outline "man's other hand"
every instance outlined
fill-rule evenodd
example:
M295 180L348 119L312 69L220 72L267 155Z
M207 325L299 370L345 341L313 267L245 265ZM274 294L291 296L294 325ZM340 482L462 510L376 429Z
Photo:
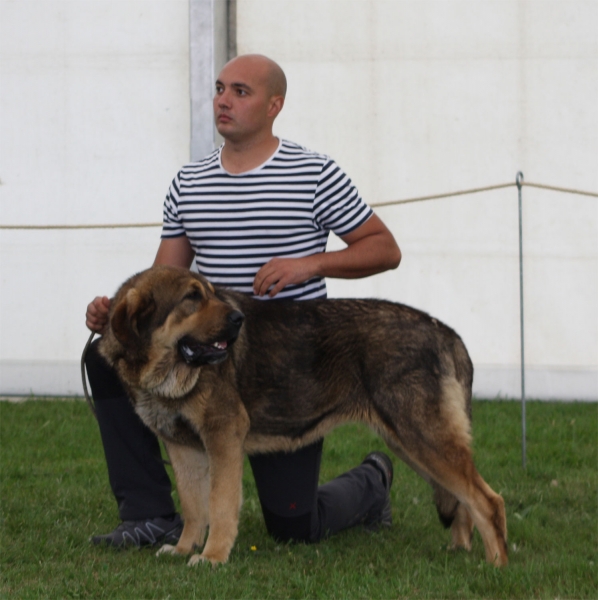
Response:
M97 297L88 305L86 315L86 325L92 332L103 333L108 322L108 315L110 307L110 299L105 296L101 297Z

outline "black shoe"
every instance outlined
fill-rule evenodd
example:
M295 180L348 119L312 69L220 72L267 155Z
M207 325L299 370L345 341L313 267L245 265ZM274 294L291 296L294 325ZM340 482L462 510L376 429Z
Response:
M118 548L152 546L168 543L173 545L177 543L184 527L180 515L176 514L174 517L168 518L159 517L137 521L123 521L114 531L105 535L93 536L90 541L95 545L105 545Z
M368 516L363 526L370 531L374 531L382 527L389 528L392 526L392 512L390 496L390 490L393 480L393 464L389 457L383 452L376 451L371 453L366 456L362 463L371 465L379 471L381 478L386 490L386 496L384 504L381 511L377 511L375 515Z

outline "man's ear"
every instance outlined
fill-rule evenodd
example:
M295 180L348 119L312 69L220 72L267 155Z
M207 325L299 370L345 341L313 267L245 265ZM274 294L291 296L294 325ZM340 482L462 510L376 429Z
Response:
M153 314L155 307L155 303L151 295L143 295L137 289L131 288L116 306L113 313L110 321L110 325L113 333L116 338L123 346L127 347L134 345L140 341L144 321Z
M268 110L268 117L275 119L281 111L284 105L284 100L285 100L284 96L279 95L275 95L270 98Z

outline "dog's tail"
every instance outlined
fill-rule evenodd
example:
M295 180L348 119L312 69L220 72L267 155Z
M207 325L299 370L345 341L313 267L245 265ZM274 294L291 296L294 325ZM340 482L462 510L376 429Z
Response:
M472 390L474 371L472 362L464 343L457 334L452 345L452 356L454 367L455 378L461 386L463 395L463 399L465 403L465 408L468 418L471 423L472 413Z

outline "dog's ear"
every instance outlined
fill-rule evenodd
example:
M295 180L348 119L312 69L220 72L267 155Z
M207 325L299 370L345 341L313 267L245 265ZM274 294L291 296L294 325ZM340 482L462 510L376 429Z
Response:
M139 341L142 331L143 325L154 312L156 307L154 299L151 295L145 295L133 287L125 295L116 306L111 318L110 325L113 333L117 340L125 347L129 347Z

